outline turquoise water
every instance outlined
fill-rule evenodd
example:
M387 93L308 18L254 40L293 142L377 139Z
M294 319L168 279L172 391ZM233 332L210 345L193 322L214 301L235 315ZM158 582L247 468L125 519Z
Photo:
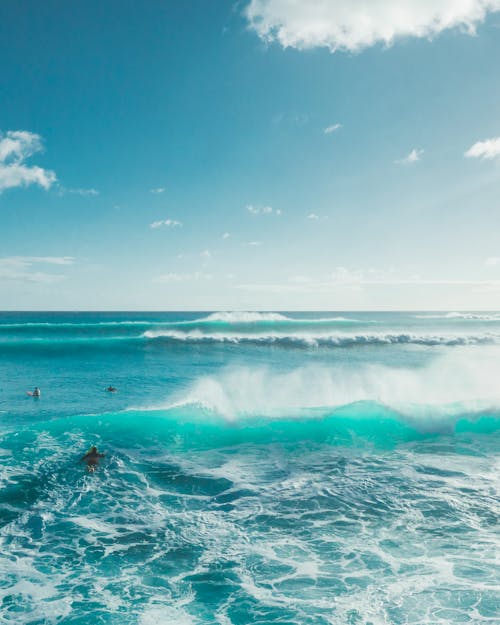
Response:
M0 313L0 623L41 623L141 625L247 624L354 625L481 623L500 623L499 523L500 415L500 313ZM89 475L78 460L93 443L107 454L98 471ZM37 385L43 391L39 400L25 395ZM104 391L110 383L119 388L115 395Z

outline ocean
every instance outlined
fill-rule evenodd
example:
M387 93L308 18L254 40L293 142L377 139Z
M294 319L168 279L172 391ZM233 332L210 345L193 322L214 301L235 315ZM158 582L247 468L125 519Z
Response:
M0 624L225 625L412 625L500 623L500 313L269 313L237 312L215 313L4 313L0 315ZM106 455L92 474L80 459L93 444ZM37 385L42 397L27 396Z

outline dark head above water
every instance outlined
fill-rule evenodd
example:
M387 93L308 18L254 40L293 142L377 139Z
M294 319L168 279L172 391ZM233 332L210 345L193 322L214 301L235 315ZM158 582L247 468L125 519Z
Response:
M88 470L94 471L99 463L99 459L104 457L106 455L103 453L99 453L99 452L96 446L92 446L89 450L81 459L82 462L86 462Z

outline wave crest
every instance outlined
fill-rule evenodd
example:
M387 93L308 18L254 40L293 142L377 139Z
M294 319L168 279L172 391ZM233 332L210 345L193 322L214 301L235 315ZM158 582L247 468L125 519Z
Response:
M226 332L205 332L198 329L186 332L179 330L149 330L143 333L142 337L146 339L193 343L238 343L272 344L296 346L320 346L345 347L361 345L410 344L429 346L435 346L439 345L450 346L488 344L495 344L500 342L500 335L491 333L473 334L417 334L405 332L353 333L273 332L260 333Z
M427 314L415 315L414 317L418 319L429 319L460 320L487 321L500 321L500 313L474 313L470 312L466 313L456 312L447 312L449 313L437 314Z
M332 410L361 402L369 402L384 406L396 411L418 429L439 423L467 413L474 414L482 410L500 408L500 388L497 382L500 377L500 348L489 348L478 354L466 347L434 359L424 368L402 368L368 364L357 368L345 366L307 366L284 372L278 372L265 368L232 368L215 375L202 377L194 381L188 391L174 399L166 408L195 405L231 420L252 416L276 418L318 416L331 414Z

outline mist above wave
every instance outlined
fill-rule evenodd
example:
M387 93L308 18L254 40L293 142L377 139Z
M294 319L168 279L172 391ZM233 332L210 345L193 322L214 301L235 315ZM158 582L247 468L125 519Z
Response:
M230 419L236 419L247 416L286 417L293 415L304 416L308 410L326 410L361 402L377 402L417 419L425 414L433 419L440 415L454 415L491 407L500 407L500 349L490 347L479 354L465 347L434 358L427 366L419 368L393 367L371 364L366 364L356 368L336 364L331 366L306 366L285 372L278 372L265 368L241 367L224 371L218 375L204 376L195 381L187 391L173 400L168 407L195 404Z

